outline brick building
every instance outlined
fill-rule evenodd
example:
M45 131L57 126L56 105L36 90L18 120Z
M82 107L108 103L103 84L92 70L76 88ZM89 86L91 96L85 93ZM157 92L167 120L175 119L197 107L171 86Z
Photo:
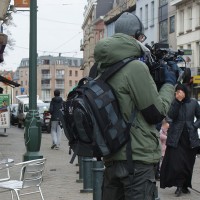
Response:
M42 56L38 57L37 62L37 95L39 95L39 98L48 103L54 95L54 90L59 88L62 98L65 99L68 93L78 82L83 76L83 71L79 69L82 64L82 58L66 57L60 56L55 57L48 55L50 56ZM20 84L20 87L14 88L13 95L13 102L16 102L15 96L25 94L29 94L29 58L23 58L13 77L13 81L14 81Z

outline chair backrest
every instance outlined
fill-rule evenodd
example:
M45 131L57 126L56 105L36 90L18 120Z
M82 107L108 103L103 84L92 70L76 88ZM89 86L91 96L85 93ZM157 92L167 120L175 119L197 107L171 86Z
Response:
M40 185L42 181L44 169L45 168L46 158L42 158L44 159L38 159L25 162L24 163L21 169L21 171L20 180L23 181L23 188L25 188L35 186L40 186Z
M14 160L9 158L1 160L0 161L0 182L3 181L11 180L10 179L10 172L9 168L11 168L13 166L14 162Z

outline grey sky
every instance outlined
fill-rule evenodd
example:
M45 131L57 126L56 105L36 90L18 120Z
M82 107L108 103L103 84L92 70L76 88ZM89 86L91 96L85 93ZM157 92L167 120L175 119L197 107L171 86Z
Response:
M81 26L83 22L83 17L84 7L88 0L37 0L38 9L37 18L37 48L39 56L44 55L51 55L56 56L61 52L63 56L76 57L82 57L82 52L80 52L80 41L83 36ZM20 63L21 59L29 57L29 34L30 28L29 23L30 21L29 12L25 12L17 11L18 12L12 14L14 26L9 26L5 27L11 32L13 38L16 42L13 50L6 49L6 55L4 55L4 63L0 67L1 70L16 70ZM22 8L17 8L19 11ZM13 1L11 0L11 4Z

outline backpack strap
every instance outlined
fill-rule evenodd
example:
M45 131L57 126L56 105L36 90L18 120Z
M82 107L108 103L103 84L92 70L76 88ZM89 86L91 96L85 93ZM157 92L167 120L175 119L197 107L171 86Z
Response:
M113 64L106 70L101 74L100 79L104 81L105 81L112 76L123 67L130 62L134 60L136 60L136 58L134 57L128 57L130 58L126 58L118 62Z

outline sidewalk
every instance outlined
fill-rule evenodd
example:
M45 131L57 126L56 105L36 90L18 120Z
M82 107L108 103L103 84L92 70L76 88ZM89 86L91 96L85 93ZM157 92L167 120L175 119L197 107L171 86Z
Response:
M93 193L79 193L83 188L83 183L76 183L80 176L76 173L79 169L79 167L75 165L77 164L77 158L74 162L74 164L70 164L71 155L68 154L68 144L65 135L62 136L62 141L60 150L50 150L51 142L51 135L46 133L42 133L42 139L41 148L40 152L47 160L43 183L42 184L42 189L45 200L93 200ZM7 129L8 137L0 137L0 159L7 158L12 158L16 163L22 161L23 155L26 151L23 138L24 130L16 127L11 127L13 128ZM200 200L200 193L191 190L191 194L181 196L180 198L174 197L174 192L176 188L166 189L159 189L159 194L160 200L171 200L175 199L180 200ZM193 186L196 190L200 191L200 158L197 158L196 161L193 178ZM10 194L6 192L7 193L0 193L0 199L5 200L10 200L11 198ZM17 174L16 174L11 167L11 174L14 178L18 178ZM33 198L27 196L23 199L32 200ZM2 129L0 129L0 133L4 133ZM36 196L36 200L41 198ZM159 187L159 182L157 183L158 187Z

